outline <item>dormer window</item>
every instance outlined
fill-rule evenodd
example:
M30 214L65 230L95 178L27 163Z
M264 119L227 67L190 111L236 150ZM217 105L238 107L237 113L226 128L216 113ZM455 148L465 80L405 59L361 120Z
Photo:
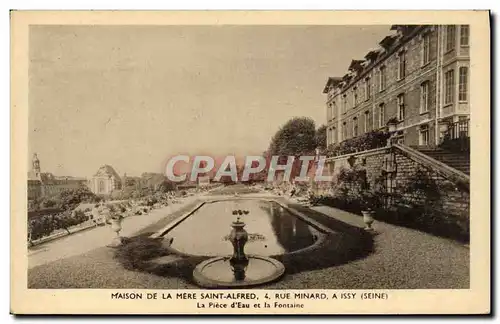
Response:
M394 43L395 40L397 36L391 35L392 36L387 36L379 43L386 51L389 50Z

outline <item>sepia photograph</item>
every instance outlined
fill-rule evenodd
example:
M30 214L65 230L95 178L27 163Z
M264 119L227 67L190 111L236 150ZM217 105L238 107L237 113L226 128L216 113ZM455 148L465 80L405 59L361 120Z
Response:
M26 142L15 158L18 190L15 229L20 234L15 244L20 259L18 288L36 294L103 292L104 302L143 302L147 299L190 301L191 312L234 310L317 313L307 306L316 301L324 313L333 313L336 301L364 303L396 303L392 292L474 291L483 297L482 309L488 309L489 291L476 292L473 281L481 276L489 288L489 251L483 251L480 272L474 270L470 250L488 246L489 211L476 209L489 207L489 192L478 200L473 191L488 189L487 184L470 182L474 172L482 172L473 180L488 182L489 146L474 146L474 140L489 144L489 90L475 92L478 86L489 87L489 66L477 73L474 64L489 55L489 34L488 22L488 12L462 12L457 21L418 24L414 15L405 20L382 17L380 24L353 14L352 23L329 24L319 18L317 23L237 23L237 19L219 23L148 23L146 12L142 22L66 23L48 19L23 22L23 72L23 115L14 121ZM472 161L483 149L487 155L479 166Z

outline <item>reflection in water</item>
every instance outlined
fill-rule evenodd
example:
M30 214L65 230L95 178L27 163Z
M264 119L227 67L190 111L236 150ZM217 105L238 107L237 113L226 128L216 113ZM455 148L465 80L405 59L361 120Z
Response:
M237 217L231 214L234 209L241 209L248 210L249 214L241 216L241 220L246 223L245 228L249 235L249 239L245 247L245 254L250 255L273 256L302 249L313 244L319 235L318 231L290 213L277 203L250 199L240 199L228 201L221 201L205 204L185 220L167 233L167 235L174 238L171 248L187 254L209 256L227 256L232 255L233 251L232 245L227 236L231 231L231 224Z
M287 252L292 252L313 244L317 240L317 235L311 232L311 227L306 223L293 216L281 206L275 203L271 203L267 204L263 204L261 208L265 209L270 217L272 226L279 243Z

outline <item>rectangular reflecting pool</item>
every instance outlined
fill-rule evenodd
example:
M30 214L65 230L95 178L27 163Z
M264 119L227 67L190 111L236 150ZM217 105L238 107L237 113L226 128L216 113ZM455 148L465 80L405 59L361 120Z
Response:
M173 228L166 232L165 236L173 238L172 248L182 253L200 256L230 256L233 252L232 244L229 240L229 235L232 229L231 223L236 220L236 216L232 214L232 210L248 210L249 214L241 216L241 220L246 223L245 229L249 235L249 239L245 247L245 253L252 255L270 256L283 254L301 250L314 244L322 234L318 230L294 215L288 210L276 202L250 199L237 199L211 202L206 203Z

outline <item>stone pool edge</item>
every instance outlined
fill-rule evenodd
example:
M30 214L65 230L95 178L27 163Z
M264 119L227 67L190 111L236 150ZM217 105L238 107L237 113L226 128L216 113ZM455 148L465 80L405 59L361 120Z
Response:
M173 220L160 230L150 236L150 238L156 239L165 236L170 231L179 225L196 211L206 204L230 200L240 200L244 199L253 200L258 200L276 203L291 213L291 214L315 229L320 233L316 242L309 246L292 252L285 253L282 255L292 255L306 252L317 248L324 243L328 235L338 234L337 233L324 225L312 219L305 214L291 207L275 198L269 197L248 197L240 196L236 197L230 196L225 197L209 198L199 202L191 209ZM171 252L184 257L203 257L199 255L193 255L178 251L170 247Z

